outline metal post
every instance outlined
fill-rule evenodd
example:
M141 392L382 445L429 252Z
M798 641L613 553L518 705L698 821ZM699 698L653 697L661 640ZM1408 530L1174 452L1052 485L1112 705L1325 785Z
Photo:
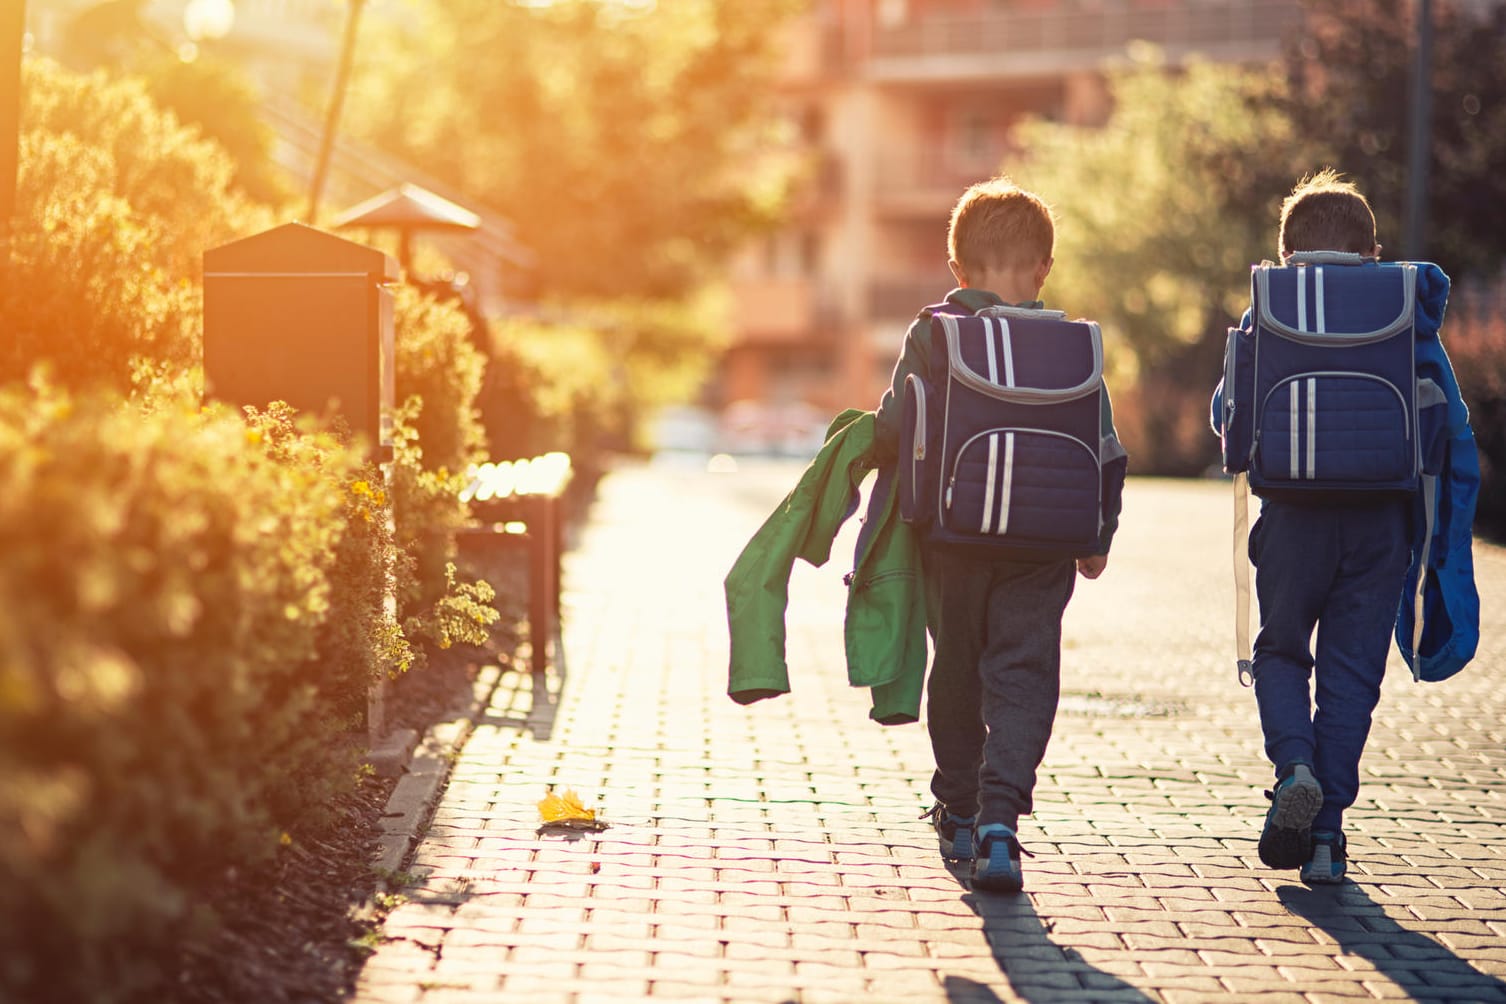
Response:
M0 269L8 270L12 224L16 208L17 185L19 161L20 79L24 40L25 0L9 0L0 4L4 11L0 25Z
M1431 137L1431 103L1433 31L1431 0L1416 0L1416 45L1412 75L1408 182L1402 254L1408 259L1417 260L1425 257Z
M360 15L365 0L350 0L344 31L343 40L325 124L311 185L306 217L309 225L316 225L318 206L328 171L334 139L347 87L353 59Z

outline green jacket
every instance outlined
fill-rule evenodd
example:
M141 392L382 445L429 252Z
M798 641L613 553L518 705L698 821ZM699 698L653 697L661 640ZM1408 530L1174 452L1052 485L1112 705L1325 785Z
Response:
M742 705L787 693L791 690L785 658L785 614L790 574L798 557L819 568L827 562L836 532L857 509L862 478L877 466L874 413L848 409L829 426L826 443L789 494L744 548L724 581L730 636L729 696ZM854 570L846 579L850 588L843 627L850 685L872 688L872 718L886 725L918 721L926 664L927 599L923 583L918 535L898 517L896 494L883 477L871 494L866 524L859 540Z

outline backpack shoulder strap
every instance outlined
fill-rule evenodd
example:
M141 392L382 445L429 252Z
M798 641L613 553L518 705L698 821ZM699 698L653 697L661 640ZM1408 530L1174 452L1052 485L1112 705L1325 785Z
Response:
M1240 684L1247 687L1252 686L1254 682L1250 629L1251 595L1250 583L1251 567L1249 555L1249 492L1247 475L1242 472L1236 474L1233 479L1234 493L1233 564L1235 591L1235 620L1237 676Z
M965 308L947 301L925 306L918 312L917 319L922 320L928 320L936 314L947 314L955 316L974 316L972 312Z

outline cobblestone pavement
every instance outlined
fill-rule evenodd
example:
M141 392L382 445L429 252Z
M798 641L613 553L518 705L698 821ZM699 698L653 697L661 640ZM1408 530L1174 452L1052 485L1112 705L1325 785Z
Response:
M1063 709L1041 775L1035 815L1024 821L1027 895L1012 898L970 893L961 873L944 866L920 812L928 806L929 750L923 726L881 727L867 720L867 693L845 687L840 628L851 527L825 569L797 568L788 623L793 694L743 709L725 697L727 648L721 580L742 545L797 477L799 466L768 464L727 476L663 463L625 467L608 477L567 565L566 681L531 710L526 678L508 677L463 751L411 870L419 880L386 921L386 940L365 967L359 1002L616 1002L658 998L709 1002L1296 1001L1383 999L1506 1001L1506 550L1477 546L1486 639L1475 665L1449 683L1419 685L1393 660L1365 762L1360 800L1348 815L1352 883L1319 892L1258 864L1255 847L1270 772L1261 755L1253 697L1234 680L1227 484L1132 480L1121 533L1103 579L1079 583L1065 626ZM573 787L603 808L611 828L575 839L537 834L536 803L550 785Z

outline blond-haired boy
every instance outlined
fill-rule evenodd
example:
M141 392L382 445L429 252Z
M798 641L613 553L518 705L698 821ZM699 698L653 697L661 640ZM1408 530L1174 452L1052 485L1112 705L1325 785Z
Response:
M1078 574L1095 579L1104 569L1120 506L1116 494L1107 508L1098 553L1075 559L1016 560L929 549L923 552L925 579L936 600L933 661L927 683L927 723L936 762L931 788L937 802L929 812L944 857L971 861L974 888L1011 892L1022 888L1018 818L1031 812L1036 773L1051 734L1060 690L1061 620ZM1000 177L967 188L952 211L948 236L949 266L958 284L941 303L924 308L907 332L891 385L878 406L875 449L881 465L896 462L903 388L911 373L929 381L947 362L930 358L925 336L934 313L974 314L986 308L1012 307L1040 309L1039 294L1052 268L1055 230L1051 210L1039 197ZM1113 437L1112 417L1105 394L1102 409L1102 433Z

